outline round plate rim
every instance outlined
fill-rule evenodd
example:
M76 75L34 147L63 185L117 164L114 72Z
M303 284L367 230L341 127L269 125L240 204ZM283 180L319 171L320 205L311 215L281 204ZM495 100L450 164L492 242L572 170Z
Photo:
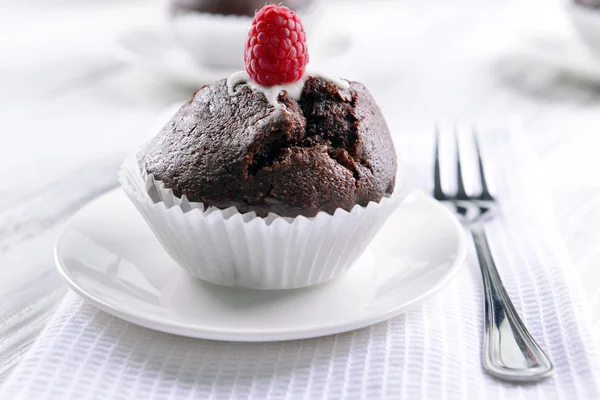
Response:
M239 69L235 68L204 66L194 63L193 58L188 55L184 49L173 40L166 27L155 24L146 23L131 27L120 32L114 37L113 44L113 51L120 60L131 65L136 66L153 74L159 75L170 81L186 87L196 87L209 84L228 76ZM142 32L146 32L158 33L164 38L170 41L174 49L186 58L187 58L193 67L193 71L192 70L182 73L182 68L177 68L177 71L163 63L149 62L148 58L141 56L139 51L132 50L131 46L127 44L128 40L131 36ZM352 36L344 32L337 32L338 37L351 41Z
M199 327L195 324L167 321L161 318L141 318L129 313L124 312L109 303L86 291L70 276L61 260L60 251L64 238L70 227L81 211L81 209L71 217L65 226L58 239L54 248L54 258L59 275L65 280L70 288L85 300L107 313L128 322L153 330L176 335L201 339L238 342L253 342L284 341L314 338L347 332L373 325L399 315L423 301L440 290L454 277L465 258L467 249L465 236L461 225L451 212L445 207L420 191L414 189L408 196L417 196L420 201L425 201L440 209L446 216L456 231L458 238L457 251L454 261L445 274L435 285L409 301L389 309L384 312L358 319L322 325L318 327L292 328L265 331L260 329L235 329L228 332L221 329L206 327ZM87 207L114 193L115 190L103 194L85 206Z
M164 34L164 29L153 25L141 25L121 32L116 36L113 45L113 50L116 56L122 61L131 65L136 66L155 75L159 75L172 82L185 86L191 86L195 87L208 84L227 76L236 70L234 69L209 67L193 64L197 74L197 78L182 72L180 68L178 73L164 63L148 63L149 58L142 57L138 51L132 50L131 46L127 43L132 34L143 32L157 32ZM174 48L186 57L190 57L175 43L172 43ZM193 63L193 59L189 59L189 63ZM170 38L166 34L165 38Z

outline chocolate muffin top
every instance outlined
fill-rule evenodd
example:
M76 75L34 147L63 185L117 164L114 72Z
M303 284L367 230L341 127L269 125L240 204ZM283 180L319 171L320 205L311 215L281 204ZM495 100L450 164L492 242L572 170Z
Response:
M299 101L292 99L284 90L278 97L281 107L272 106L262 93L255 91L243 82L236 87L236 95L229 95L226 79L199 89L192 99L181 108L172 119L148 145L143 156L147 172L160 180L179 197L186 195L188 200L223 209L233 206L243 213L253 211L263 217L272 212L284 217L315 216L320 210L333 214L338 207L349 211L356 203L364 207L371 201L377 202L394 190L397 162L393 144L386 122L368 90L359 82L350 82L349 90L341 90L335 84L324 79L311 77L305 82Z
M264 0L171 0L171 9L172 13L176 14L188 12L201 12L228 15L253 16L257 10L263 7L268 2ZM285 0L282 5L296 11L302 10L308 7L312 2L312 0Z
M600 0L575 0L575 4L576 3L585 7L596 9L600 8Z

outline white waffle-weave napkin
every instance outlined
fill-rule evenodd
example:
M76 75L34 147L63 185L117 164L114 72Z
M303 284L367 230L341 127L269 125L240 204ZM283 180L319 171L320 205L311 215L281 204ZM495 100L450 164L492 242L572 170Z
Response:
M217 342L184 338L152 331L127 323L98 310L72 293L68 294L48 326L0 390L0 399L196 399L211 398L294 399L298 398L399 399L599 399L600 391L598 380L598 353L568 256L556 228L542 173L536 169L536 162L521 144L518 130L497 129L485 131L483 146L489 174L495 183L502 208L497 218L488 225L489 237L500 272L514 302L534 337L547 352L557 369L554 376L538 384L516 385L499 382L485 375L481 369L482 307L481 277L472 249L463 268L445 289L410 312L371 327L339 335L291 342L252 344ZM397 138L398 151L416 168L416 184L426 190L431 188L433 145L432 136L409 134Z

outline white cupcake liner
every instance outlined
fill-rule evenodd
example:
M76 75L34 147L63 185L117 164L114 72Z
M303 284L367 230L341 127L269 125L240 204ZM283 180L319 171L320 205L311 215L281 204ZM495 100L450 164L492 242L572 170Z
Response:
M290 289L310 286L325 282L342 274L356 262L388 217L409 193L404 175L398 177L397 188L391 196L383 198L379 203L371 202L365 207L357 205L349 212L339 208L333 215L321 211L313 218L302 217L288 218L271 213L265 218L257 217L254 212L242 214L234 206L224 210L213 207L205 208L202 203L189 202L185 197L179 198L151 175L147 175L141 159L135 155L127 158L119 173L119 181L123 189L145 219L169 255L184 269L194 276L215 284L256 289Z

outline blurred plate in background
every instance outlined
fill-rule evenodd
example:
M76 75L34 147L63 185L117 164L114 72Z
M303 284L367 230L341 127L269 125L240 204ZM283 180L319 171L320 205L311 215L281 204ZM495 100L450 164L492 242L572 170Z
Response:
M170 32L166 28L146 26L133 28L120 34L116 41L118 55L125 61L168 80L187 86L196 88L229 76L236 70L230 69L209 68L195 63L190 55L172 39ZM340 59L352 46L352 40L350 36L340 33L334 33L319 37L309 44L311 57L309 68L328 70L327 65Z
M547 65L561 70L577 78L600 83L600 58L595 55L574 36L543 34L528 36L522 42L522 46L516 50L516 56L526 60Z

